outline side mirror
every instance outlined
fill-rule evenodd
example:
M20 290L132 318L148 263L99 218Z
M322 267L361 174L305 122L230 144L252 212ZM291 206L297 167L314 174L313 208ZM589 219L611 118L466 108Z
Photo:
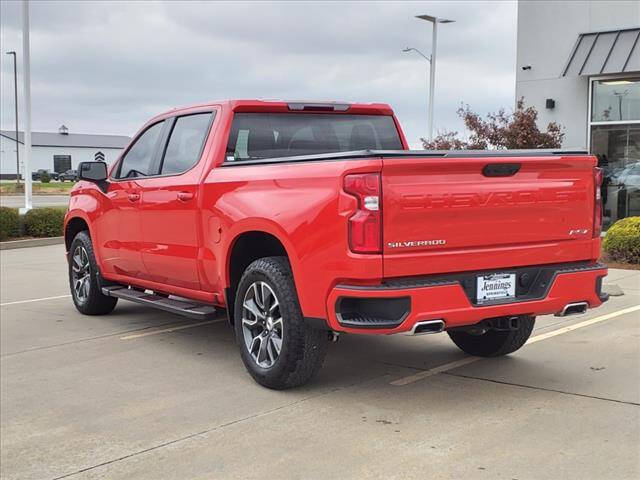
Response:
M78 169L78 177L80 180L84 180L96 183L106 182L107 178L107 167L106 163L97 161L99 162L80 162Z

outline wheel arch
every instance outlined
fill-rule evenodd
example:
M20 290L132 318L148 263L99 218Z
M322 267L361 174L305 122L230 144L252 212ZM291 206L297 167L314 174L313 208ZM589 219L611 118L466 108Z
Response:
M64 231L64 238L66 251L69 252L72 242L76 235L80 232L85 230L88 231L91 237L91 233L89 223L83 216L77 214L73 214L68 216L65 222Z
M272 256L287 256L293 272L295 259L280 238L272 232L261 230L249 230L237 234L230 243L226 256L225 269L225 295L229 322L233 324L234 307L236 290L245 269L254 261L260 258Z

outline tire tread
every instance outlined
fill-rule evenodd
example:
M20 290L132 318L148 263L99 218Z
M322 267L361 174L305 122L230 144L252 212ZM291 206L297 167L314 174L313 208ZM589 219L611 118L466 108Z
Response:
M118 299L114 297L110 297L102 294L98 280L98 268L91 239L88 231L84 230L78 233L73 239L70 250L71 255L80 242L86 250L89 257L91 271L90 282L90 293L87 303L81 304L77 301L73 292L73 283L71 273L72 263L69 258L69 282L73 301L78 311L86 315L102 315L110 313L116 306Z
M315 376L321 368L328 349L328 339L326 331L315 329L305 323L300 308L291 268L286 257L264 257L254 261L248 266L239 282L235 308L235 323L236 333L244 364L250 374L259 384L272 389L286 389L302 385ZM289 314L282 319L285 323L287 347L282 350L285 358L279 358L277 364L267 370L259 368L247 354L242 335L242 304L245 289L254 281L256 276L262 276L274 286L281 306Z

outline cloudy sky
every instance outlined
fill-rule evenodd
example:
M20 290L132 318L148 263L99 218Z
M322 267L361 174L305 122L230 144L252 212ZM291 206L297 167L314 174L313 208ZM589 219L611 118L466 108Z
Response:
M464 130L454 111L462 101L481 113L514 106L517 3L513 2L319 2L206 2L31 2L32 130L55 131L63 122L74 133L133 134L150 116L176 106L223 98L327 99L391 103L412 142L426 135L427 83L428 62L414 53L402 53L404 46L416 47L428 55L431 48L431 25L413 17L420 13L455 19L456 23L439 27L435 113L435 129ZM18 51L18 83L21 90L22 51L20 2L1 1L1 51ZM14 129L12 60L9 55L1 55L1 129Z

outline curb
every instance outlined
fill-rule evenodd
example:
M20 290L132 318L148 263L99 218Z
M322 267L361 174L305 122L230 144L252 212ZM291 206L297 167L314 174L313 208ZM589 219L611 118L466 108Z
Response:
M58 237L38 238L10 241L0 242L0 250L8 250L13 249L35 247L53 245L64 244L64 236Z

